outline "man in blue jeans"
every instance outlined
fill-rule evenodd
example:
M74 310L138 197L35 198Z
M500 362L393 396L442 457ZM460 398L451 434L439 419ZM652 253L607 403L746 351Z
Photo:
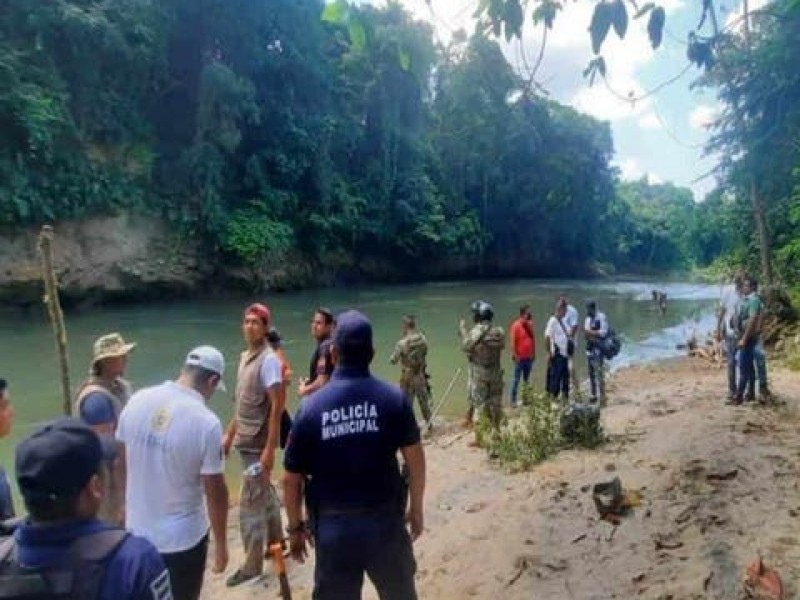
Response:
M737 342L739 377L736 394L731 403L740 406L745 400L754 401L755 361L755 349L759 340L758 328L761 314L760 301L756 295L752 295L754 282L749 276L743 279L742 292L745 298L739 314L739 330L741 334Z
M743 302L742 291L744 275L739 273L735 278L733 288L727 290L722 299L718 312L717 339L724 342L727 364L728 401L732 402L736 397L738 380L737 375L738 367L736 357L737 353L739 317Z
M754 348L754 358L756 377L758 379L759 397L761 403L768 403L771 399L771 394L769 390L766 361L766 352L761 333L766 308L763 300L758 292L758 282L753 278L751 278L752 291L750 295L758 311L758 322L757 331L758 339ZM755 395L754 382L751 385L750 394Z
M425 481L425 458L412 405L398 387L374 378L368 370L373 356L372 328L365 316L355 310L338 316L332 347L335 369L328 384L313 394L302 404L293 424L285 452L285 498L290 546L293 557L302 563L305 559L309 532L313 535L316 558L313 600L359 600L365 572L375 586L382 600L417 600L414 579L416 568L411 541L423 532L423 500ZM397 462L397 451L402 454L407 474L407 503L406 486ZM304 521L302 503L304 495L310 523Z
M517 406L517 399L519 383L521 378L528 385L531 372L535 358L535 340L533 320L529 305L525 304L520 307L519 316L512 324L510 328L510 341L514 371L511 389L510 403L512 407Z

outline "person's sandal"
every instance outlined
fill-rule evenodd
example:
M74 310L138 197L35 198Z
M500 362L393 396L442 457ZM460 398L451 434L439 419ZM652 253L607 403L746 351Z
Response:
M230 587L229 588L238 586L248 581L253 580L259 577L261 575L251 575L245 574L242 569L237 569L226 581L226 587Z

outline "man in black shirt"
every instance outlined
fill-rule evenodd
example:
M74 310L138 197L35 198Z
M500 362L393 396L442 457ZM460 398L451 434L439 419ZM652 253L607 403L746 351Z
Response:
M331 353L331 336L334 325L334 315L329 309L320 307L314 313L311 325L312 334L318 343L310 361L308 378L300 378L298 390L298 396L302 398L314 393L326 384L329 380L333 371L333 363Z

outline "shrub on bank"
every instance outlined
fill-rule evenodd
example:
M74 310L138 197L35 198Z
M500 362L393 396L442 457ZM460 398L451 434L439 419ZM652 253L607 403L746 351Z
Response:
M548 394L533 391L530 386L522 385L522 402L524 407L521 413L505 420L497 431L492 431L489 422L482 418L477 425L489 456L508 466L513 470L526 470L558 453L561 449L573 447L595 448L604 443L605 438L601 424L597 414L590 410L583 410L583 404L568 408L558 402L554 402Z

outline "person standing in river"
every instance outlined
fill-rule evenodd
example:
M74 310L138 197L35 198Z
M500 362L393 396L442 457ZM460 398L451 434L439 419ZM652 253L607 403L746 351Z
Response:
M501 363L502 353L505 346L505 334L502 328L493 324L494 310L487 301L475 301L471 307L473 318L473 328L467 329L466 322L462 319L459 325L462 343L462 349L467 355L469 362L469 399L473 414L473 420L485 416L493 428L499 427L502 417L503 373ZM479 429L475 427L475 439L471 446L480 446L482 442Z
M318 307L312 317L311 328L312 334L317 343L316 349L312 355L309 367L309 378L301 378L298 387L298 397L303 398L308 396L323 387L329 380L333 371L333 362L331 354L331 337L335 322L333 313L328 308Z
M119 417L131 396L132 389L129 383L123 378L128 362L128 356L135 347L136 343L127 343L119 333L111 333L102 336L95 341L89 376L80 386L76 395L75 406L75 413L101 437L114 439ZM124 464L115 457L102 472L102 479L106 490L97 517L114 525L121 525L124 521L124 498L123 493L125 477Z
M389 359L391 364L401 363L400 389L406 394L413 404L415 399L419 404L422 415L426 423L430 423L431 416L430 401L430 389L427 378L426 367L426 360L428 349L426 335L416 329L416 318L412 315L404 315L401 325L402 339L397 342L394 351Z
M268 334L271 317L269 309L263 304L255 303L245 309L242 322L242 333L247 347L241 354L237 377L234 414L223 441L223 450L227 456L233 446L239 453L244 474L240 496L239 522L245 555L244 562L225 582L228 587L236 586L262 575L265 549L269 544L282 542L283 536L280 505L271 477L275 463L275 452L280 440L281 422L285 398L281 393L284 380L281 361L268 342Z

